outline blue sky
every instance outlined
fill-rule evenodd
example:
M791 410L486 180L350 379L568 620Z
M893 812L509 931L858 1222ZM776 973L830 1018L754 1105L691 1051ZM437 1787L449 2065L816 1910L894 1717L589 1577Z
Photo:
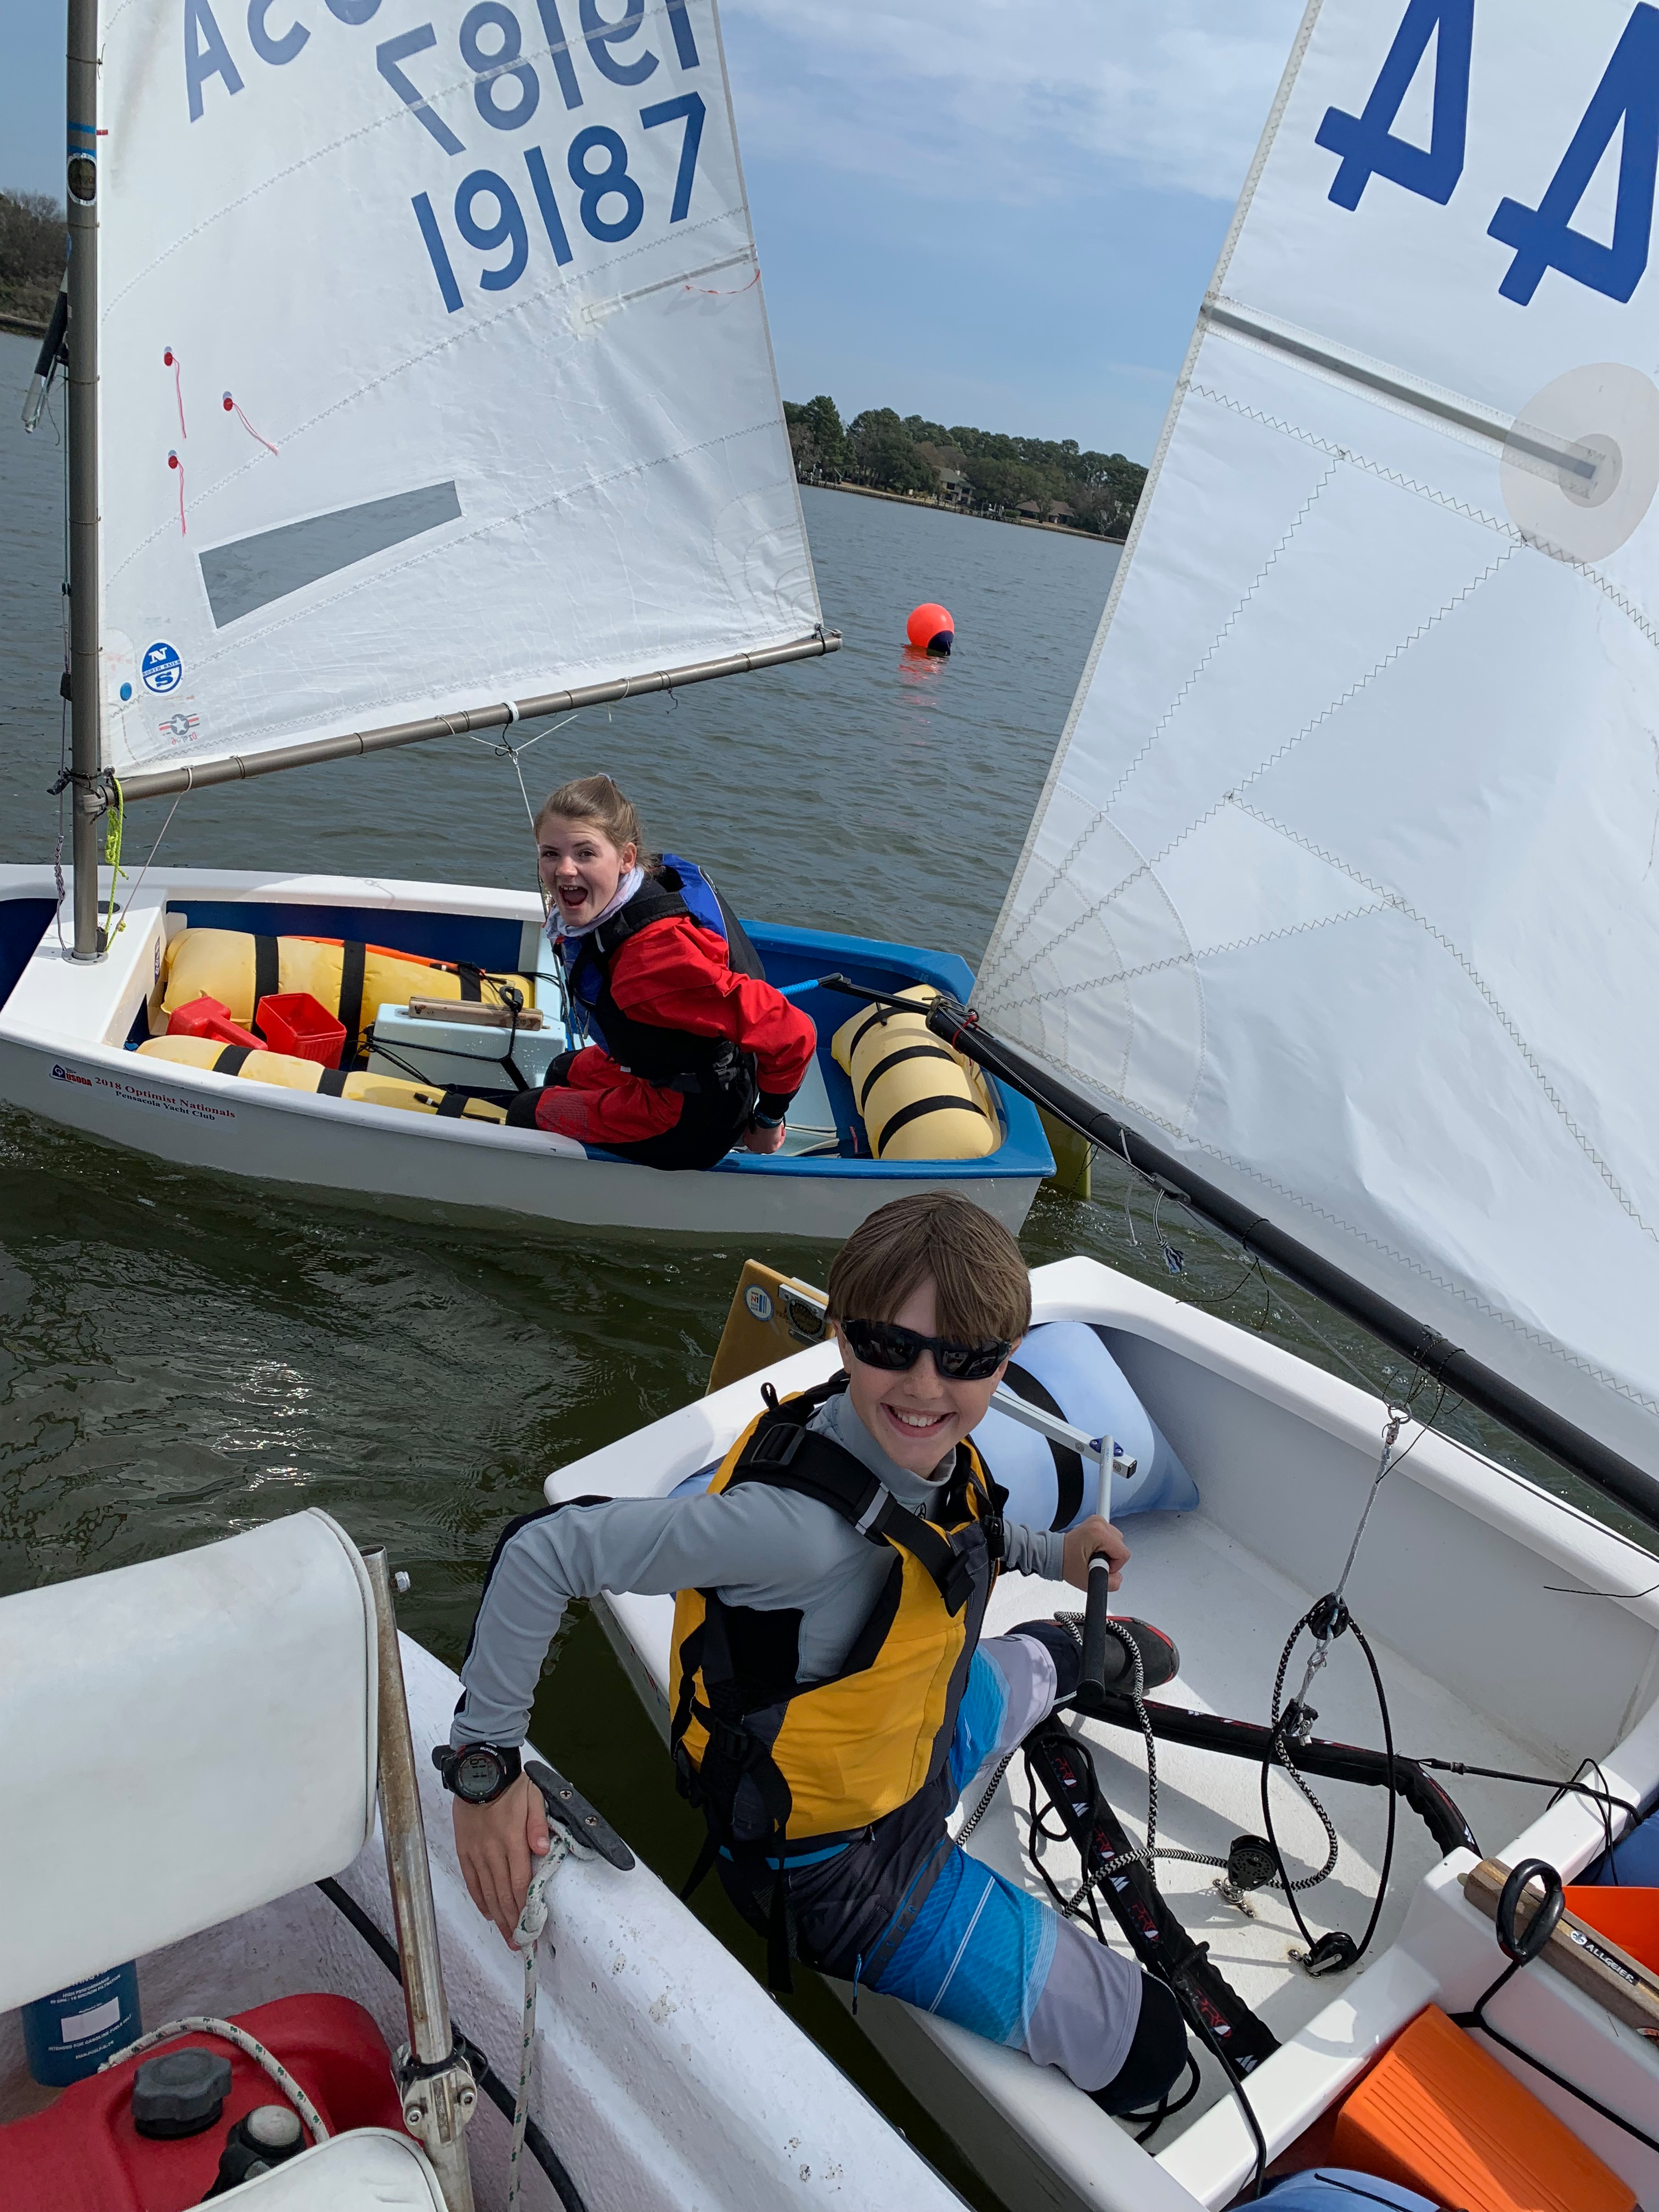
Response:
M1072 0L1062 9L1008 0L724 0L723 28L782 386L790 398L830 391L847 414L872 404L1150 457L1194 317L1302 13L1301 0ZM0 185L61 191L63 14L61 0L0 0Z

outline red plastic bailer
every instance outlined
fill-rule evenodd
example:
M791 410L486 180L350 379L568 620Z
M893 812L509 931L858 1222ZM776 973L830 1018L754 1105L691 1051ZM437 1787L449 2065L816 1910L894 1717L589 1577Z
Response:
M174 1010L169 1017L167 1034L204 1037L255 1049L264 1049L261 1038L234 1020L227 1006L210 995L204 994Z
M258 1001L254 1018L272 1052L306 1059L333 1069L340 1066L346 1043L346 1028L309 993L300 992L266 995Z
M198 2134L166 2141L139 2135L131 2113L132 2077L145 2058L138 2057L68 2087L48 2110L0 2127L0 2203L29 2212L179 2212L200 2203L217 2179L220 2155L232 2124L256 2106L284 2101L270 2077L238 2048L194 2033L159 2048L167 2051L193 2045L216 2051L230 2062L233 2086L218 2119ZM358 2004L337 1996L318 1994L284 1998L234 2016L237 2021L289 2068L333 2133L361 2126L402 2130L401 2106L392 2076L388 2050L371 2016Z

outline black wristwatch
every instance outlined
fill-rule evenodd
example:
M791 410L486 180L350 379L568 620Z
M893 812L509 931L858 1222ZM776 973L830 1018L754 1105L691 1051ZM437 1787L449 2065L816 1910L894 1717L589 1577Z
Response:
M785 1126L787 1115L771 1116L757 1110L750 1115L750 1125L763 1129L770 1130Z
M495 1802L513 1784L521 1772L521 1755L517 1747L505 1749L489 1743L477 1743L453 1747L444 1743L432 1747L433 1764L440 1771L443 1786L468 1804L483 1805Z

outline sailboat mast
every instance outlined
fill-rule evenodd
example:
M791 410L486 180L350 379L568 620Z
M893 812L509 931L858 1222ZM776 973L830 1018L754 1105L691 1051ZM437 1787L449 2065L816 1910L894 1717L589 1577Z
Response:
M98 921L98 823L105 807L98 781L101 771L97 255L98 250L97 156L99 0L69 0L67 55L67 203L70 251L68 344L71 763L74 959L88 963L104 957Z

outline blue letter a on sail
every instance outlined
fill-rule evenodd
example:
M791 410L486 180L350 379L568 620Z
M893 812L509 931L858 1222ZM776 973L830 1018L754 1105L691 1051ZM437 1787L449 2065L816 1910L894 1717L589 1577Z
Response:
M1333 106L1327 111L1315 141L1342 159L1328 197L1340 208L1355 210L1371 176L1379 175L1443 206L1450 199L1464 164L1474 0L1411 0L1362 113L1357 117ZM1392 135L1392 126L1437 29L1431 132L1427 149Z
M1629 301L1648 264L1659 149L1659 9L1640 0L1564 156L1535 211L1507 197L1501 201L1488 228L1490 235L1515 248L1515 257L1499 288L1501 296L1524 306L1530 302L1547 269L1552 268L1622 304ZM1570 227L1571 219L1622 122L1613 239L1606 245Z
M204 114L204 87L210 77L220 76L231 95L243 89L243 82L213 15L210 0L185 0L184 16L184 44L189 114L192 123Z

